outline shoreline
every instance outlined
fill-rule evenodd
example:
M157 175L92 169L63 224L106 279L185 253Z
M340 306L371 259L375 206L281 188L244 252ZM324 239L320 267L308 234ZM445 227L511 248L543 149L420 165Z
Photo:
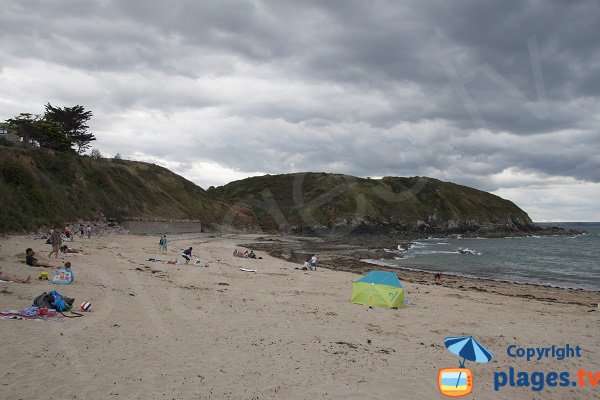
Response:
M389 267L392 271L396 269L406 271L421 273L428 275L429 274L441 273L445 276L451 276L459 278L478 280L511 284L528 285L536 287L544 287L553 289L557 289L577 291L582 291L600 294L600 289L596 290L583 287L575 287L555 285L551 283L528 281L520 281L498 278L480 277L473 275L468 275L455 272L443 271L437 271L408 267L399 266L395 267ZM377 261L387 261L385 260L359 260L368 264L380 267L388 267L387 265L378 263Z
M396 272L402 281L455 289L463 291L476 291L516 297L553 303L573 304L588 307L592 310L596 310L600 301L600 291L581 288L572 288L528 282L522 282L481 277L464 276L456 273L442 272L442 284L434 284L434 273L406 267L394 267L368 262L363 259L348 255L331 254L336 246L342 249L352 247L343 245L336 241L330 242L317 238L311 241L304 237L267 236L263 234L262 241L240 243L240 246L267 251L272 257L301 264L304 260L305 252L307 248L319 253L319 267L325 268L335 271L343 271L363 275L374 269L385 271ZM355 250L360 254L364 254L363 248L368 246L361 246ZM319 247L329 248L329 255L327 251L319 252ZM380 249L371 249L376 254Z

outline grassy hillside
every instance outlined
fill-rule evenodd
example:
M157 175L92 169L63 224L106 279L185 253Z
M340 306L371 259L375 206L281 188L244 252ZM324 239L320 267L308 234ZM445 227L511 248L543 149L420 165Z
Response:
M58 224L78 219L113 218L119 220L135 218L164 219L196 219L208 225L222 218L228 207L207 197L203 189L166 169L153 164L121 160L100 159L57 153L45 150L28 150L0 146L0 232L11 232Z
M42 150L30 150L0 146L0 232L16 232L44 226L58 225L79 219L90 220L104 217L119 220L135 219L164 220L201 220L204 226L226 225L251 229L257 225L267 231L300 232L335 231L357 233L380 233L413 231L436 232L526 231L535 229L527 214L509 201L485 192L435 179L415 177L409 178L388 177L381 179L364 179L343 175L319 173L306 173L253 177L207 191L166 169L153 164L113 159L97 159Z
M461 232L491 230L517 231L534 229L532 222L526 213L511 202L489 193L467 187L430 178L414 177L410 178L388 177L381 179L365 179L342 175L319 173L302 173L271 176L254 177L234 182L218 188L212 188L207 192L213 198L252 208L262 228L268 230L288 230L295 232L319 229L350 229L354 232L417 231Z

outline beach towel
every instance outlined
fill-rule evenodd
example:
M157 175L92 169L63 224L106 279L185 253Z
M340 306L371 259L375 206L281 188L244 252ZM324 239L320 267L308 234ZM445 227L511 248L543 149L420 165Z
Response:
M34 306L21 310L14 310L0 311L0 320L46 320L63 321L63 317L57 314L53 315L42 315L38 314L39 308Z
M257 270L253 269L249 269L240 267L239 269L242 271L247 272L257 272Z

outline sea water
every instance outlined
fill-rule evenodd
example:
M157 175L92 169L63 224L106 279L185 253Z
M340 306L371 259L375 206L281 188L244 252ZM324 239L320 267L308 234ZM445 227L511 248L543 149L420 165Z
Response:
M398 254L398 258L393 260L368 260L378 264L465 276L547 285L570 288L579 288L600 291L600 223L571 224L551 224L586 231L584 235L536 236L505 238L440 238L432 237L422 240L414 241L408 251Z

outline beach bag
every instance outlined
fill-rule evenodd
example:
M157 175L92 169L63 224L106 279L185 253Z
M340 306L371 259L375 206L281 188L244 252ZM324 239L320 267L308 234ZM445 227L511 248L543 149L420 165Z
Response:
M74 276L72 271L69 267L69 269L60 269L56 271L54 278L53 277L52 283L57 284L69 284L73 282L74 278Z
M52 300L51 296L46 292L43 292L42 294L36 297L33 301L33 302L32 306L40 308L52 308L51 300Z
M73 302L74 304L74 299L67 297L62 295L56 291L53 290L48 293L45 292L35 298L33 302L33 306L40 308L54 309L60 312L69 311L72 307Z
M68 311L71 309L75 299L64 296L61 295L61 294L54 290L52 290L49 294L53 296L54 300L54 301L51 302L53 308L57 310L58 311Z

